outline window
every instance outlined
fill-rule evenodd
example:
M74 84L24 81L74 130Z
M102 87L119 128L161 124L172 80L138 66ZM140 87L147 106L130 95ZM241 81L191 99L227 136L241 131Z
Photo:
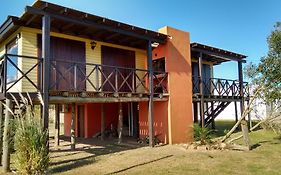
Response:
M17 78L17 71L16 67L12 65L12 63L8 61L7 64L7 83L10 83L17 80L18 76ZM13 41L9 43L6 47L6 52L7 54L18 55L18 44L17 39L14 39ZM10 60L16 65L18 65L18 58L15 56L9 56Z
M153 60L153 70L157 72L165 72L165 57L164 57L157 59Z

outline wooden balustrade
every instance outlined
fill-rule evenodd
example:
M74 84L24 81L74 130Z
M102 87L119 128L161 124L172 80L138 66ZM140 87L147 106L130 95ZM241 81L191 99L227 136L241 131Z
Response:
M112 66L88 63L68 61L69 60L51 60L50 65L50 79L49 90L54 91L61 91L82 92L86 91L112 93L149 93L148 70L131 68ZM43 62L42 58L5 54L0 59L0 89L3 94L5 94L18 84L23 79L28 80L24 82L32 86L32 92L42 92ZM165 72L153 72L154 88L154 93L168 93L167 84L167 77L169 75ZM7 83L7 73L11 69L15 69L18 75L17 79L15 81ZM17 59L22 59L22 63L28 62L29 67L24 67L15 63L12 59ZM36 71L36 75L34 77L34 71Z

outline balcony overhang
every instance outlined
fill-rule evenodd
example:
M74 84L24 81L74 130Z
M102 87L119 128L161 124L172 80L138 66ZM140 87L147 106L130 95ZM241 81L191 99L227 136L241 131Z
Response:
M206 61L212 62L215 64L219 64L223 62L231 61L235 61L246 62L245 58L247 57L247 56L237 53L222 49L206 45L198 43L190 43L192 58L198 58L200 52L201 53L203 54L203 58L202 59Z
M148 39L152 42L162 43L166 43L167 35L163 34L135 26L123 23L106 18L83 12L54 4L47 2L41 1L37 1L31 6L26 6L24 14L20 17L9 17L0 28L0 42L4 39L2 36L6 37L17 29L21 26L42 29L42 15L49 15L51 18L51 31L90 39L100 41L116 44L123 45L136 48L146 49Z

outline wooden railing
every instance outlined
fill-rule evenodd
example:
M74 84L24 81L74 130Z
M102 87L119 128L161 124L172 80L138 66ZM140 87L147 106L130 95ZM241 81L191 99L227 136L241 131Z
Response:
M131 68L112 66L88 63L68 61L69 60L59 60L57 59L50 62L50 80L49 89L52 91L64 91L81 92L85 91L113 93L149 93L149 83L148 78L149 74L148 70ZM16 86L20 81L25 79L25 86L33 89L29 91L41 92L42 88L43 73L43 62L41 58L6 54L0 58L0 84L1 92L5 94ZM165 72L153 72L154 93L168 93L167 86L167 78L168 74ZM8 83L7 80L7 75L8 69L16 69L18 75L15 81ZM12 59L21 59L21 65L16 64Z
M206 96L223 96L242 97L240 96L248 97L249 95L249 89L248 82L243 82L241 87L239 86L241 85L239 81L237 80L233 80L214 78L210 78L210 79L202 81L203 85L203 94ZM195 76L192 77L193 89L193 94L200 94L200 78ZM242 94L241 94L240 90L241 88L242 86Z

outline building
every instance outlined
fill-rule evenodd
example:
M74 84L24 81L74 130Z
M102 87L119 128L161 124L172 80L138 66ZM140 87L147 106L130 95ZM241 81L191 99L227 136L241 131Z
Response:
M56 123L59 123L59 113L64 113L65 134L71 136L72 144L75 145L75 137L81 137L90 138L100 133L102 139L107 131L118 130L119 137L123 134L130 136L143 138L149 136L150 145L153 146L153 136L165 143L183 143L192 140L192 128L193 122L201 121L202 125L209 125L220 112L233 101L244 101L247 94L247 84L243 83L242 64L247 56L197 43L190 43L190 33L170 27L163 27L156 32L123 23L43 1L37 1L31 6L27 6L22 16L18 17L9 16L0 28L1 84L1 101L12 101L11 94L19 98L18 92L32 97L34 103L38 103L38 93L42 94L44 104L42 108L42 115L44 119L44 127L48 129L49 110L49 104L56 104ZM212 78L213 67L226 61L237 61L239 70L239 80L227 80ZM56 136L57 140L59 132Z

